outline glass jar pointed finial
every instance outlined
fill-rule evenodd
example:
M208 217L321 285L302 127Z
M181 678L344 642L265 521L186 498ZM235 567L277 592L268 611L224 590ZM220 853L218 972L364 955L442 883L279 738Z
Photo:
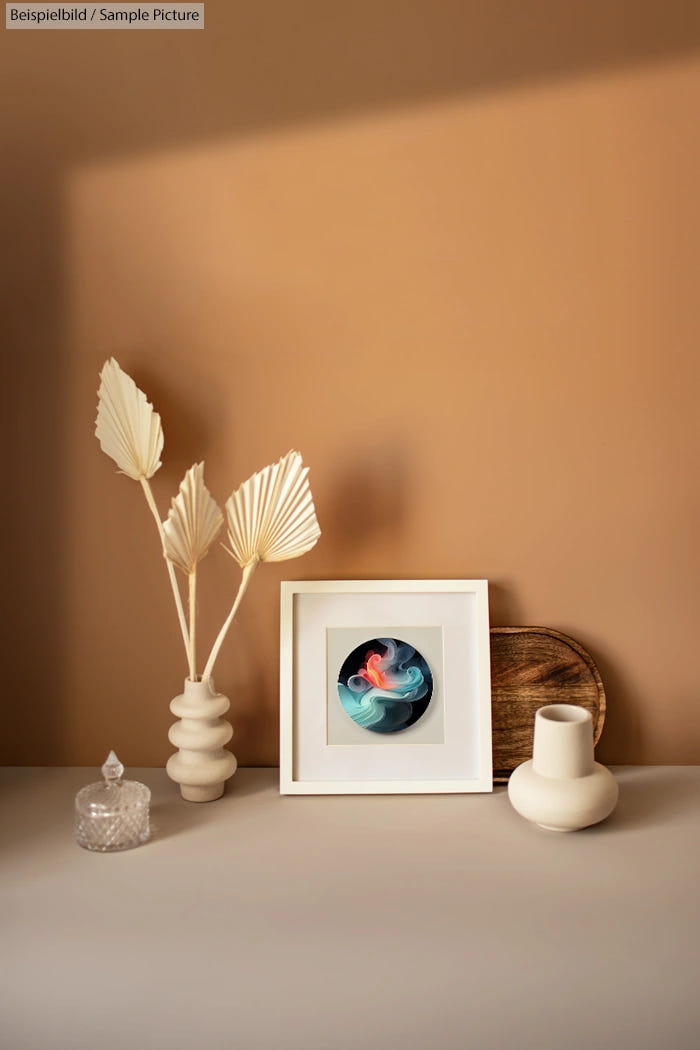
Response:
M124 772L124 767L116 755L113 749L109 753L101 769L101 771L107 786L120 783L122 777Z

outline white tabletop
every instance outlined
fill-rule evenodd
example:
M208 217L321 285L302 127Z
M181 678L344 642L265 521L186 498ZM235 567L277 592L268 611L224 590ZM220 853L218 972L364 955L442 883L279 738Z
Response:
M127 775L152 787L154 836L148 844L124 853L94 854L80 849L73 840L72 807L75 790L100 774L86 769L0 769L1 921L0 1044L7 1050L287 1050L466 1050L627 1050L694 1050L700 1043L700 767L628 767L615 770L621 786L620 804L608 822L581 832L561 835L532 827L512 810L503 787L486 796L279 797L276 770L240 769L221 801L200 805L183 802L162 769L129 769Z

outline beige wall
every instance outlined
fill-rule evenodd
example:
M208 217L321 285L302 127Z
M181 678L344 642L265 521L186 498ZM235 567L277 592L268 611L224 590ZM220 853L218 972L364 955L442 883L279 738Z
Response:
M252 471L297 446L308 463L323 539L302 561L261 568L217 666L216 683L233 698L234 749L243 765L277 762L278 591L280 578L488 577L492 624L543 624L571 634L592 651L608 693L608 719L598 755L604 762L700 762L698 546L698 123L700 30L687 4L555 3L486 5L425 3L239 5L207 0L205 33L4 33L3 139L9 156L3 177L8 334L5 380L10 511L7 541L7 709L1 755L5 763L100 763L110 746L129 764L163 764L168 754L169 702L187 672L156 536L137 485L118 475L93 438L98 370L114 354L155 402L165 430L164 465L153 483L163 515L186 467L204 458L208 484L220 502ZM237 583L234 563L214 550L202 568L200 634L211 641Z

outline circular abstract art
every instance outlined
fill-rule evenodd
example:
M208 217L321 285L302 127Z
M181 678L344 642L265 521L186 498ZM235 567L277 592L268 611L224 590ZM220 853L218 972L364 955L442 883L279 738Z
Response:
M406 729L417 722L426 712L433 693L433 677L427 662L420 652L402 640L394 638L378 638L369 640L356 648L344 660L338 678L338 694L344 710L355 723L365 729L380 733L395 733Z

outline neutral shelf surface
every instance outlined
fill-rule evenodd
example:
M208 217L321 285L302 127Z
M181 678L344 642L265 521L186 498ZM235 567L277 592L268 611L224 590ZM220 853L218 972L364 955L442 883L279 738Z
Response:
M183 802L162 769L129 769L126 775L151 786L152 841L127 853L93 854L79 848L73 838L73 797L78 788L99 778L98 769L0 769L0 1044L6 1050L354 1050L521 1050L694 1050L700 1043L700 767L626 767L615 769L622 791L618 808L606 823L579 833L561 834L535 829L512 810L504 787L490 795L279 797L277 769L240 769L221 800L203 805Z

